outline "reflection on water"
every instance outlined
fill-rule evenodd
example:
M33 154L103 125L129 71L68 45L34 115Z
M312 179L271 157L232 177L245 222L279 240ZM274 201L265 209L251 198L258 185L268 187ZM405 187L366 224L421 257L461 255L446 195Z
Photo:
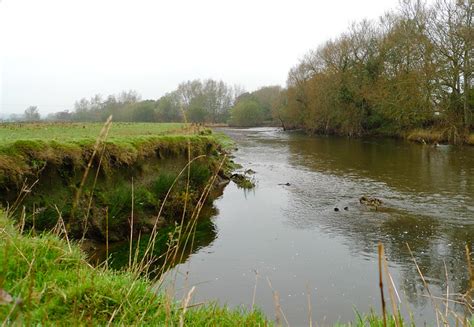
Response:
M222 304L251 306L258 271L256 302L270 317L274 316L273 296L266 278L280 294L283 311L292 326L307 325L307 293L311 293L313 318L322 324L353 320L354 308L365 313L372 307L379 311L377 259L377 244L380 240L385 244L389 265L402 300L403 314L412 311L417 322L434 322L434 314L407 246L409 245L420 268L430 284L432 292L441 295L446 287L444 264L448 269L450 293L466 291L468 280L465 255L466 243L471 248L474 235L474 148L442 146L437 148L391 140L355 140L331 137L310 137L296 133L285 133L273 128L240 130L224 130L237 141L236 162L256 172L257 188L247 193L230 184L215 204L219 212L213 219L217 237L213 242L197 251L175 269L186 273L178 275L177 283L184 291L193 285L197 285L194 301L217 300ZM361 195L375 196L384 200L384 207L377 211L369 210L358 203ZM334 207L349 209L335 212Z

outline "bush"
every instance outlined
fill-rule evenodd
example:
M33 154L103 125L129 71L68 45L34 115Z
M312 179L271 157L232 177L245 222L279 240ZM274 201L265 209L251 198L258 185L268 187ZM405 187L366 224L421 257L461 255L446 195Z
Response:
M229 124L233 126L246 127L257 126L263 123L264 117L264 112L262 107L255 100L249 99L245 99L240 101L232 108L231 112L231 116Z

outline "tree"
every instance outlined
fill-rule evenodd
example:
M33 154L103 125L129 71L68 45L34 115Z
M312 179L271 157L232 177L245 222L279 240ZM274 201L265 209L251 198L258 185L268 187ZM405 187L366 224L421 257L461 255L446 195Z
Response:
M461 116L463 126L468 129L471 123L472 109L469 98L471 94L470 90L472 86L472 71L474 55L474 30L472 26L472 17L474 9L474 2L471 0L458 0L454 1L444 0L438 0L430 11L429 24L427 32L435 48L438 55L437 62L439 68L438 72L438 80L441 90L440 94L444 102L449 104L449 110L456 116Z
M48 115L47 119L49 120L58 121L71 121L72 119L72 113L67 110L49 114Z
M152 122L156 121L155 105L155 101L151 100L145 100L147 101L142 101L134 104L129 107L129 110L132 111L132 121L137 122Z
M188 116L188 119L195 122L209 122L213 123L224 122L228 119L229 111L233 104L235 99L235 94L239 92L240 88L236 87L234 89L226 84L222 81L217 81L210 79L202 81L198 80L189 81L181 83L176 91L180 105Z
M473 106L472 91L473 77L472 72L474 53L474 30L472 26L473 0L437 0L431 7L419 0L402 0L399 10L385 14L378 22L364 21L351 25L347 32L311 51L289 72L288 76L285 105L273 110L273 117L278 118L284 125L292 124L314 133L334 133L348 135L360 135L368 133L386 133L402 135L412 129L437 125L441 129L456 134L461 126L462 133L467 134L472 124Z
M230 124L234 126L245 127L257 126L262 124L264 117L264 113L263 109L258 102L250 98L246 98L239 102L232 108L231 113Z
M24 110L24 120L27 121L36 121L40 120L40 115L37 106L31 106Z
M272 115L273 107L277 104L280 97L281 90L281 86L267 86L259 89L251 93L250 96L257 101L262 108L264 116L264 120L268 121L272 119Z
M178 96L176 92L171 92L162 97L157 101L157 105L156 110L157 120L161 122L182 122L183 120L182 114L179 101Z

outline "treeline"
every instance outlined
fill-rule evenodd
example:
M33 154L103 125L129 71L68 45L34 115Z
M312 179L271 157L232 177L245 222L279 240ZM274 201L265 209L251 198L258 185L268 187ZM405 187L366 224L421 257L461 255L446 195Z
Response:
M453 134L466 135L473 126L474 93L472 87L473 48L474 32L472 24L473 0L440 0L429 6L420 1L404 1L398 11L386 14L377 21L364 21L351 25L347 32L311 51L289 73L286 94L275 107L274 118L280 118L287 127L298 127L313 133L332 133L352 136L373 133L400 135L416 128L442 127Z
M185 122L220 124L230 124L234 126L257 126L265 123L272 124L272 106L283 90L280 86L265 87L250 93L237 86L232 87L221 81L215 81L211 79L203 80L196 80L183 82L172 92L166 94L157 100L142 100L140 95L135 91L124 91L116 95L110 95L105 98L98 94L88 99L84 98L76 102L72 111L62 111L50 114L46 118L47 120L60 121L96 122L104 121L112 114L114 121L125 122ZM21 118L25 120L39 120L38 107L29 107ZM34 116L30 113L34 109Z
M157 100L142 100L139 94L134 91L124 91L117 95L110 95L104 99L101 95L96 95L88 99L84 98L76 102L73 111L63 111L48 115L47 119L51 120L68 121L95 122L105 121L112 114L114 121L141 122L181 122L186 121L191 122L224 123L229 119L231 109L237 97L242 92L239 87L232 87L221 81L215 81L211 79L203 80L195 80L181 83L175 91L166 94Z

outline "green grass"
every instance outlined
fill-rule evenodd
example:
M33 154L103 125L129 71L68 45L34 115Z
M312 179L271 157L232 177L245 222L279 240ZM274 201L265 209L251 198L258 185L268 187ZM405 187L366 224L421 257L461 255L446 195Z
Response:
M31 140L56 141L61 143L80 140L95 140L99 134L104 124L100 123L8 123L0 124L0 146L22 140ZM108 140L115 141L137 137L163 135L173 133L179 133L185 125L180 123L112 123L112 127L109 134Z
M103 125L94 123L32 123L28 124L0 124L0 184L9 182L19 184L28 176L31 180L46 166L53 166L72 165L72 169L85 167L91 155ZM189 125L173 123L165 124L141 123L112 123L108 136L105 141L106 147L104 155L106 160L102 162L104 169L115 166L130 166L149 157L167 158L186 154L190 144L192 156L214 153L217 147L224 147L219 142L226 139L222 136L216 137L206 131L199 130Z
M213 133L213 134L215 138L216 138L223 148L225 150L229 151L235 148L235 141L230 137L226 134L222 132L217 132Z
M114 271L103 268L93 268L87 262L84 255L77 245L68 243L51 234L44 234L39 236L21 235L8 221L3 213L0 219L0 287L13 296L17 301L4 305L0 305L0 321L8 324L29 325L105 325L109 322L122 325L178 326L181 318L186 325L199 326L262 326L271 325L259 311L250 312L240 309L231 310L211 303L191 308L183 315L182 303L168 298L163 293L156 293L151 282L123 271Z

